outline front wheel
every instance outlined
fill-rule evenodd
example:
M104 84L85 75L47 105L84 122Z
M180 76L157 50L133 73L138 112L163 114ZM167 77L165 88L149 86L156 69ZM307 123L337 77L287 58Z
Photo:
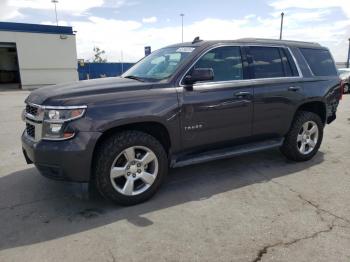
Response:
M349 88L349 84L345 84L344 87L344 93L349 93L350 92Z
M306 161L311 159L317 153L322 141L323 137L323 132L324 126L321 119L317 114L310 112L305 111L301 111L296 113L297 114L290 130L286 136L283 144L281 148L282 153L289 159L296 161Z
M163 147L157 139L150 135L139 131L125 131L114 135L105 140L99 145L94 164L94 176L97 188L104 197L118 204L125 205L132 205L140 203L148 199L153 196L159 187L167 172L168 166L167 156Z

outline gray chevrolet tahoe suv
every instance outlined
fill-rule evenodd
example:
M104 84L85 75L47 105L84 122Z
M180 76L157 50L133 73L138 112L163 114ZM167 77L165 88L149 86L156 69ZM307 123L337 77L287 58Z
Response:
M316 43L259 39L241 39L233 41L203 41L197 38L193 42L173 45L161 49L144 58L120 77L75 82L35 90L28 97L23 115L26 125L22 138L23 152L28 163L34 163L42 175L55 179L89 183L95 186L104 197L122 205L130 205L142 202L151 197L157 190L166 176L169 167L180 167L276 147L289 159L296 161L310 160L317 152L322 141L324 126L335 120L337 107L342 94L341 85L333 59L328 49Z

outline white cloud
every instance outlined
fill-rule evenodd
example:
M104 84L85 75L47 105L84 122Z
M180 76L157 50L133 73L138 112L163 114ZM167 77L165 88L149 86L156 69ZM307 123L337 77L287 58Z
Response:
M181 41L181 26L170 26L146 28L140 23L135 21L127 21L90 17L88 22L74 22L70 23L77 32L77 45L79 57L87 59L91 57L93 46L98 46L105 50L109 61L120 61L121 50L123 50L125 60L130 61L136 61L142 57L144 53L144 46L151 45L153 50ZM210 18L195 22L184 27L185 41L192 41L194 37L199 36L203 39L207 40L220 39L234 39L246 37L278 38L279 34L280 18L271 16L270 18L252 17L235 20L214 19ZM309 17L302 15L297 15L288 17L289 21L284 30L284 38L289 39L307 41L315 41L330 47L337 60L343 61L346 52L347 44L345 37L346 28L350 25L350 21L331 22L331 23L308 26L297 26L298 24L308 24L303 21L309 21Z
M138 39L140 33L136 32L142 28L142 23L135 21L130 21L110 19L106 19L98 17L89 17L89 21L86 22L80 21L70 23L77 32L77 42L78 56L87 59L91 58L93 46L97 46L107 51L105 52L109 61L119 61L121 50L123 50L126 60L133 61L140 57L140 52L137 52L138 49L143 50L142 39Z
M142 19L142 22L145 23L156 23L158 19L156 18L158 17L153 16L151 17L147 17Z
M285 21L292 20L290 21L296 22L300 25L300 21L304 22L317 22L324 21L328 19L327 16L331 14L330 10L326 9L315 9L317 10L309 11L290 11L287 13L285 13L284 17ZM280 18L281 12L275 12L271 14L271 15L276 18Z
M207 18L185 25L184 30L185 41L192 41L194 37L199 36L203 39L209 40L218 39L234 39L246 37L279 38L280 12L285 11L285 19L283 35L284 39L311 41L316 41L330 48L337 61L345 61L348 47L348 37L350 33L350 9L347 4L349 0L334 0L330 1L310 0L272 0L269 4L273 9L272 13L261 16L254 14L248 14L240 19L227 19ZM90 9L96 7L109 7L113 9L138 4L134 1L126 0L59 0L58 8L59 12L64 12L68 14L85 15L86 19L78 21L73 15L70 21L60 21L60 25L71 25L77 32L77 48L79 58L91 59L93 46L98 46L105 50L109 61L120 61L122 49L126 61L136 61L144 55L144 46L151 45L153 50L181 41L181 25L175 26L169 23L170 19L163 23L151 24L157 22L157 17L144 17L141 22L134 20L128 20L108 19L87 14ZM52 11L53 6L50 0L4 0L0 0L0 20L10 19L19 15L26 8ZM336 12L340 12L342 9L345 15L341 15L334 19ZM150 23L146 28L145 23Z
M133 6L139 3L135 1L125 0L58 0L57 7L58 13L64 13L76 16L86 15L88 10L98 7L106 7L116 9L126 6ZM0 19L5 20L14 18L20 16L20 10L26 8L38 10L50 10L50 11L54 8L53 3L49 0L0 0ZM118 10L114 10L115 12Z
M246 19L251 19L256 18L256 14L249 14L243 17Z
M3 20L7 20L22 16L22 15L18 10L18 8L14 7L9 5L8 0L6 0L0 2L0 19Z
M270 5L276 9L280 10L284 10L290 8L316 9L337 8L338 8L342 9L345 14L350 18L350 9L349 0L332 0L326 1L328 0L275 0L270 3Z
M57 9L61 12L69 12L75 14L79 14L83 13L88 10L95 7L99 7L103 5L105 1L101 0L60 0L57 5ZM30 0L32 1L24 0L8 0L8 6L19 9L24 8L30 8L40 10L53 10L53 3L49 0Z
M349 0L333 0L329 1L311 0L275 0L269 3L276 10L275 15L278 16L281 11L285 12L286 25L285 34L292 39L308 41L317 41L326 46L329 47L337 61L345 61L347 57L348 41L348 37L350 33L350 9ZM341 13L345 15L345 19L335 21L334 17L341 18Z
M105 2L104 6L110 7L113 8L127 7L134 6L140 3L138 1L124 0L104 0Z

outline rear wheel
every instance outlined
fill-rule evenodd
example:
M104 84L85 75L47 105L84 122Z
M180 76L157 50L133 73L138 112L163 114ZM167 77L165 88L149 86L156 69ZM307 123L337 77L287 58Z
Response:
M166 153L162 145L155 138L148 134L136 131L125 131L127 132L118 133L105 140L99 145L95 161L94 170L96 185L100 193L109 200L122 205L133 205L145 201L154 195L166 175L168 167L168 163Z
M321 119L317 114L310 112L305 111L301 111L297 113L297 114L290 130L286 136L283 144L281 148L282 153L289 159L296 161L306 161L311 159L317 152L321 144L323 137L323 130L324 126Z

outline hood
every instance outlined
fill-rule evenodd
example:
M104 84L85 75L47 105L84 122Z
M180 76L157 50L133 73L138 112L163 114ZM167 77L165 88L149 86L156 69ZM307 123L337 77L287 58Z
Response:
M102 94L114 93L118 92L127 91L132 91L152 88L155 83L140 82L136 80L123 78L119 77L111 77L107 78L79 81L75 82L56 85L51 86L42 88L32 91L26 100L26 102L30 102L35 104L44 105L68 105L69 101L85 100L83 98L88 96L92 96ZM84 101L81 101L82 104Z

